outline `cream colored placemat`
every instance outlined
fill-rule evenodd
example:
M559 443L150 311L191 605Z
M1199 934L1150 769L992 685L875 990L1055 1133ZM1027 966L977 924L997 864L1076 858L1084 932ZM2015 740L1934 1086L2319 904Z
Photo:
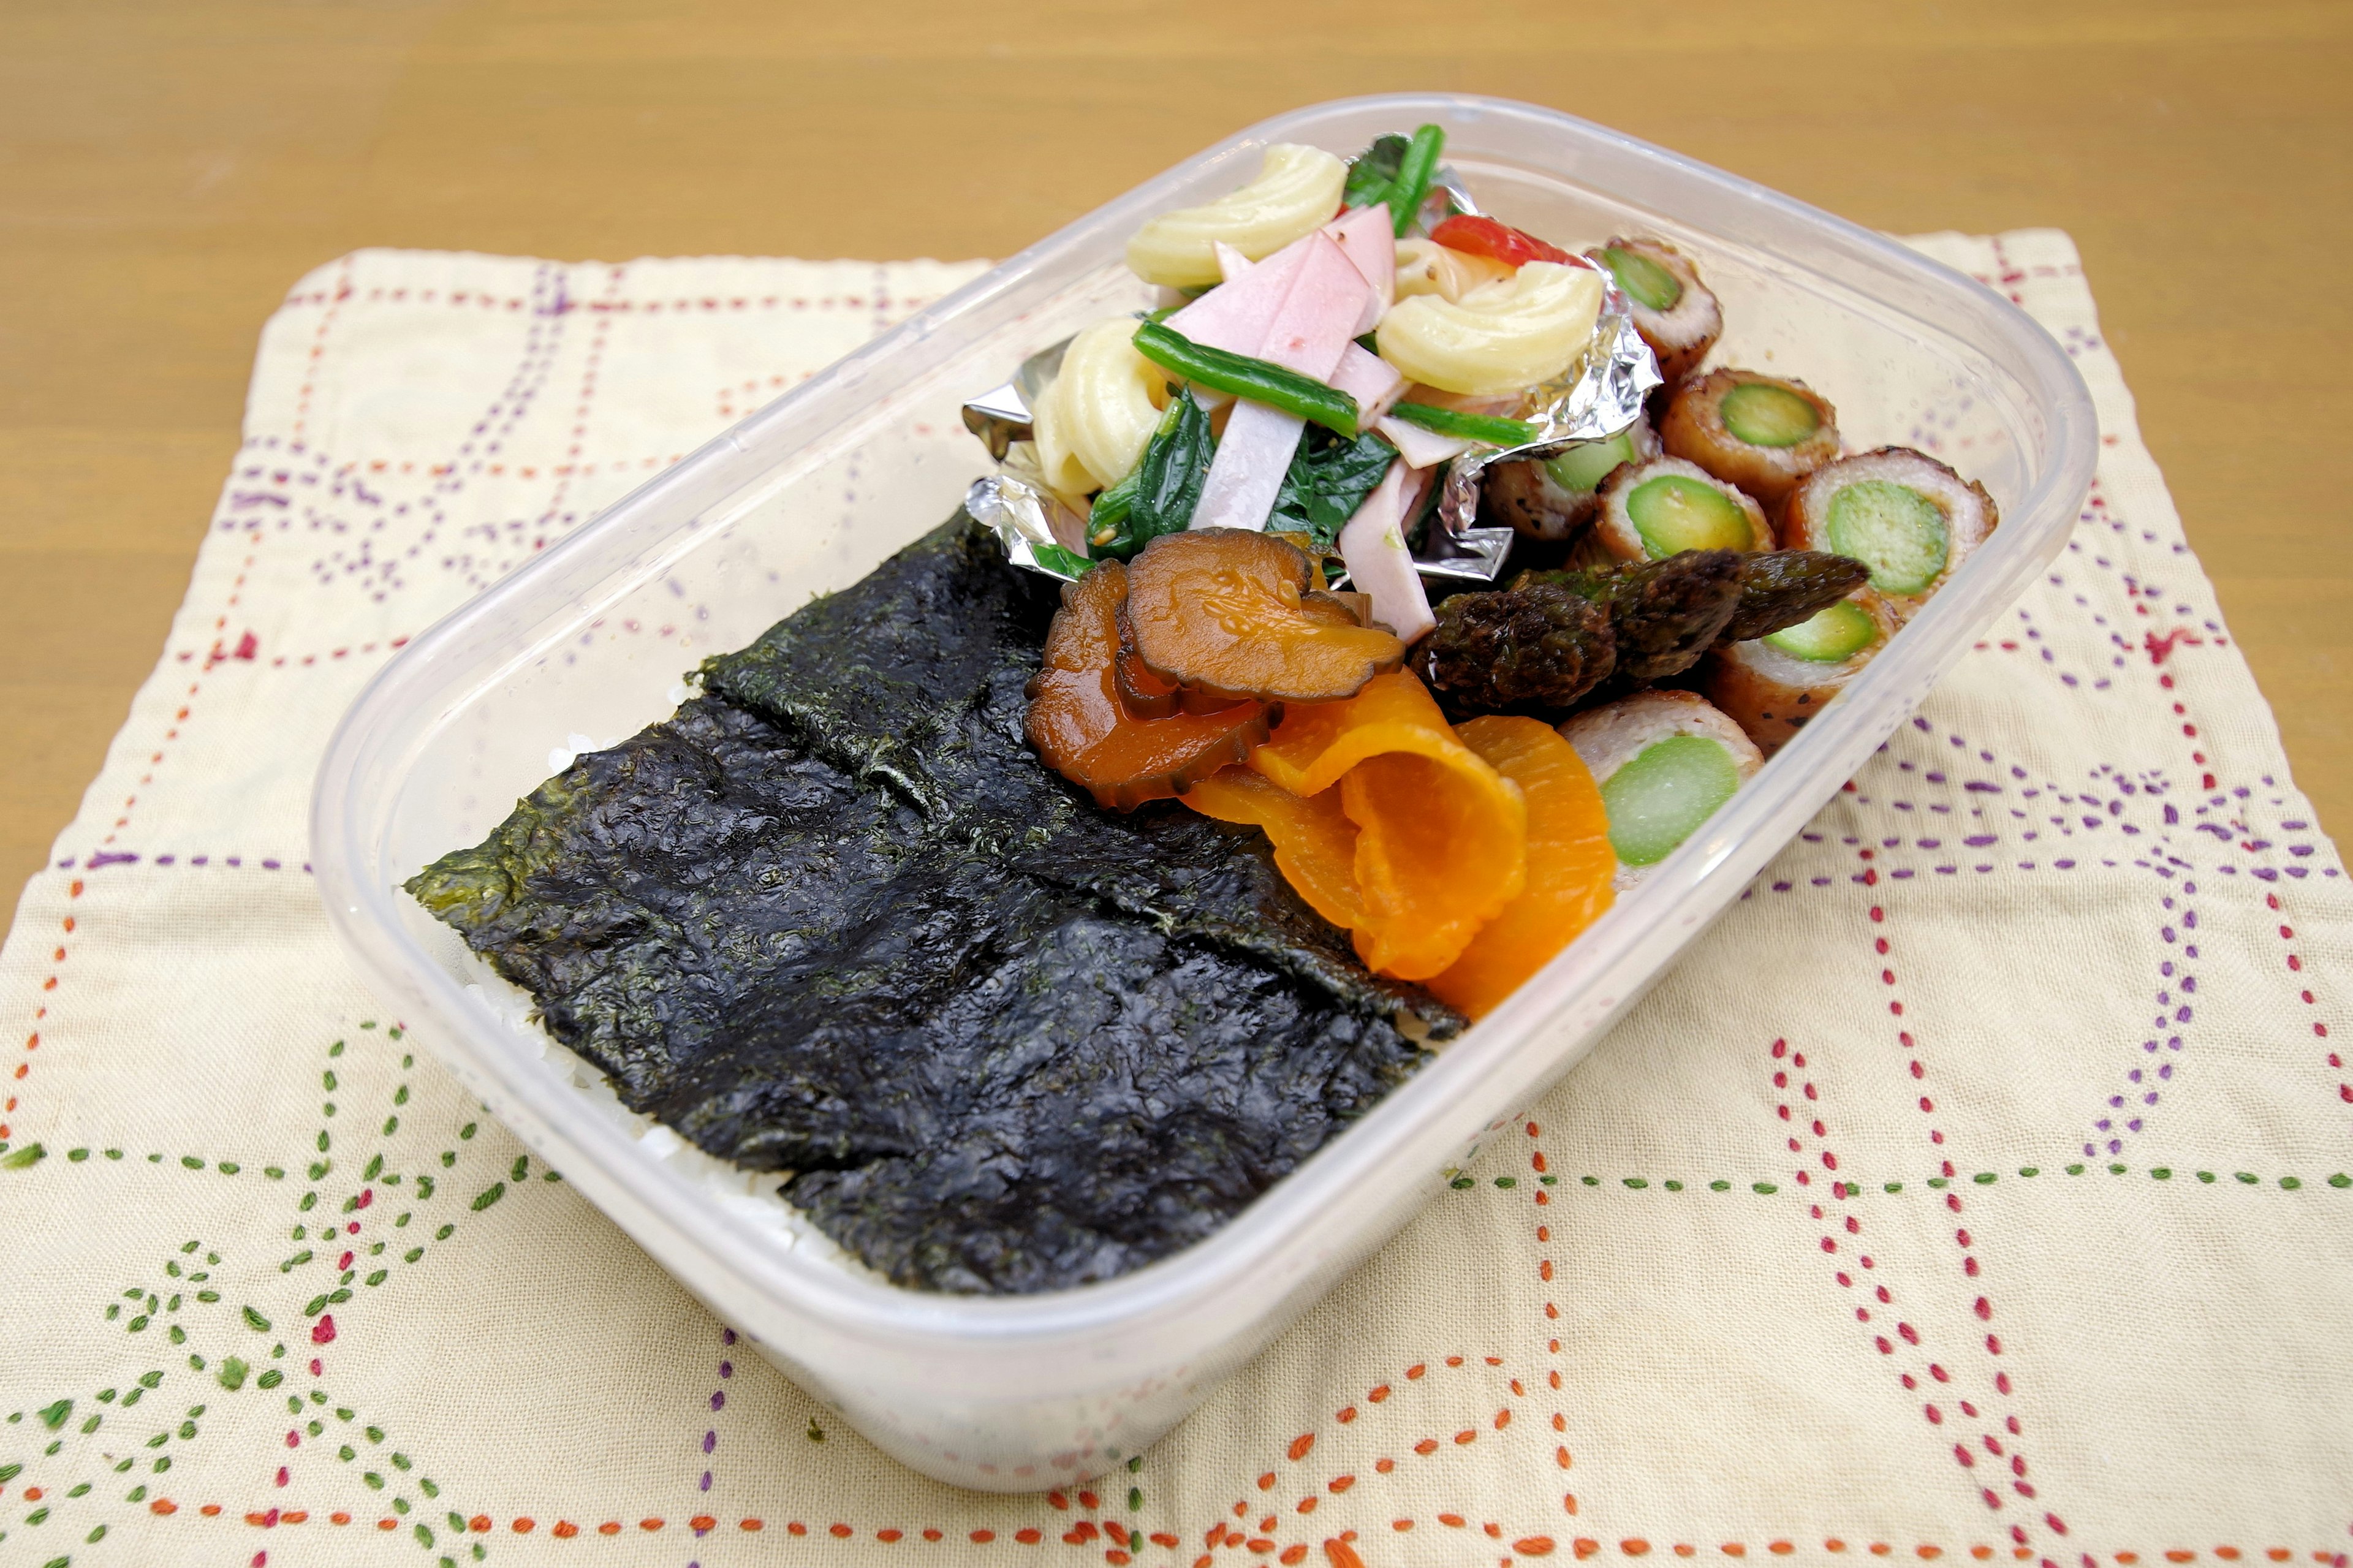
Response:
M1371 1568L1570 1557L2020 1559L2068 1568L2219 1559L2345 1563L2353 1497L2353 1083L2335 1043L2352 928L2339 862L2289 783L2273 724L2184 541L2063 235L1920 241L2021 301L2076 356L2102 413L2101 475L2067 554L1639 1012L1428 1215L1102 1495L1008 1500L953 1493L885 1461L741 1346L596 1213L465 1100L349 976L326 932L305 863L306 796L328 728L403 639L730 422L975 270L973 266L667 259L616 268L439 254L364 252L306 279L267 326L237 458L165 652L47 869L28 886L0 964L0 1563L1315 1563L1344 1536Z

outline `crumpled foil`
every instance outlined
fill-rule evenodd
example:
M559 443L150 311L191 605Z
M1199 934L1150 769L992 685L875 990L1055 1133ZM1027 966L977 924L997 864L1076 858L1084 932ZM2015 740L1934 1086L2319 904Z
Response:
M1032 439L1032 406L1036 398L1059 373L1062 356L1071 340L1066 339L1026 358L1011 379L964 403L962 414L965 426L988 447L993 458L1003 463L1012 443Z
M995 534L1013 564L1066 582L1082 577L1090 565L1083 546L1087 521L1060 500L1044 483L1034 464L1034 448L1026 444L1026 435L1018 445L1008 445L998 471L976 480L967 489L965 510Z
M1555 457L1573 444L1606 439L1626 429L1641 416L1647 395L1663 383L1652 353L1636 330L1630 300L1605 271L1605 296L1586 353L1557 379L1530 391L1517 417L1538 426L1541 434L1530 442L1506 449L1474 448L1453 460L1440 494L1438 515L1446 531L1460 541L1467 532L1510 531L1473 529L1482 470L1495 463Z
M1436 222L1452 214L1483 216L1472 197L1464 180L1453 166L1442 163L1434 169L1430 190L1430 200L1440 200L1451 205L1436 211ZM1425 232L1435 226L1430 216L1432 210L1427 200L1421 212Z

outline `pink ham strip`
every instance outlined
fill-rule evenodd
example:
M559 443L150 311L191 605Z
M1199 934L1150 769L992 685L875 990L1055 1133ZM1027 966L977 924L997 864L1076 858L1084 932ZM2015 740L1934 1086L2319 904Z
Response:
M1259 357L1318 380L1327 380L1349 344L1366 288L1362 277L1339 246L1319 232L1298 242L1306 247L1297 276L1256 353Z
M1190 523L1191 528L1223 527L1262 531L1303 433L1304 422L1298 416L1245 399L1235 400Z
M1355 397L1359 405L1359 428L1373 427L1383 421L1387 411L1407 385L1401 374L1382 359L1352 342L1344 350L1337 366L1327 379L1330 385Z
M1339 245L1368 285L1372 295L1361 311L1352 337L1372 331L1394 300L1396 261L1395 234L1387 206L1377 204L1345 215L1322 228Z
M1351 589L1371 596L1372 616L1409 645L1430 631L1435 624L1425 592L1403 539L1403 522L1413 514L1431 477L1431 470L1412 468L1396 462L1341 530L1337 545L1349 572Z
M1366 286L1352 261L1329 237L1318 232L1295 244L1301 254L1292 283L1259 343L1241 351L1319 380L1330 378L1350 343L1351 330L1361 312ZM1303 430L1303 420L1262 405L1239 400L1220 440L1190 526L1262 530ZM1286 247L1238 280L1204 298L1204 305L1231 289L1251 289L1294 247Z
M1243 260L1243 273L1227 272L1227 281L1166 319L1166 324L1199 344L1256 356L1304 262L1307 249L1303 239L1254 265ZM1232 400L1228 394L1196 387L1192 395L1204 409L1214 411ZM1221 244L1218 247L1222 267L1231 247ZM1238 251L1230 252L1235 259L1241 259Z
M1166 319L1166 325L1198 344L1257 356L1307 257L1307 246L1302 240L1253 265L1244 276L1219 286Z
M1213 252L1219 265L1223 283L1230 284L1252 269L1254 264L1242 253L1224 241L1213 241Z

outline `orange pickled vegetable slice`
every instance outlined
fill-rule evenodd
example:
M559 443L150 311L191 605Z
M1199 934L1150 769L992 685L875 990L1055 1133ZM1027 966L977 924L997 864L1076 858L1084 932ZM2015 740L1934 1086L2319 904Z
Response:
M1609 841L1608 817L1599 788L1573 748L1550 726L1525 717L1481 717L1458 729L1462 742L1522 789L1527 811L1525 889L1484 926L1452 965L1425 983L1432 993L1476 1020L1493 1009L1603 913L1612 903L1616 858Z
M1025 728L1031 743L1050 767L1089 790L1099 805L1126 811L1151 800L1175 797L1193 783L1245 756L1268 735L1272 714L1265 703L1244 702L1210 714L1179 713L1158 719L1134 719L1123 705L1113 668L1120 647L1116 614L1128 591L1124 568L1114 561L1101 563L1062 590L1062 602L1048 635L1040 670L1029 684Z
M1401 670L1376 677L1355 697L1343 702L1291 705L1268 742L1250 756L1250 766L1293 794L1304 795L1321 794L1367 756L1392 752L1410 752L1438 759L1464 758L1474 771L1493 773L1463 744L1418 677Z
M1449 968L1486 924L1521 893L1525 883L1525 812L1517 787L1489 769L1486 778L1455 762L1402 751L1370 756L1345 773L1340 784L1342 809L1359 826L1355 868L1366 918L1354 929L1355 947L1368 968L1403 979L1422 981ZM1465 759L1486 765L1465 749Z
M1378 673L1399 667L1405 646L1388 631L1347 624L1339 614L1306 608L1302 595L1314 590L1314 576L1308 556L1284 539L1247 530L1208 528L1159 536L1136 556L1128 573L1131 643L1145 664L1165 679L1211 696L1319 703L1351 698Z
M1415 981L1439 973L1455 962L1481 927L1520 894L1525 884L1526 816L1519 787L1459 739L1420 682L1407 672L1378 676L1349 701L1292 708L1269 742L1250 757L1253 770L1296 795L1316 797L1339 783L1342 812L1359 828L1352 865L1363 913L1352 925L1359 955L1370 969Z
M1355 928L1366 919L1354 872L1358 830L1342 809L1337 791L1307 797L1296 796L1246 767L1229 767L1192 785L1182 797L1188 806L1219 821L1261 826L1273 845L1276 866L1291 885L1321 916L1342 928Z

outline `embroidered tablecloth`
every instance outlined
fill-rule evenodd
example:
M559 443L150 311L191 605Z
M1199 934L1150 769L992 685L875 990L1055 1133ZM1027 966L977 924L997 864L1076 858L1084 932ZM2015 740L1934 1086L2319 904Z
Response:
M2066 554L1643 1005L1441 1202L1155 1449L1090 1490L1028 1498L958 1494L888 1462L755 1357L467 1100L349 975L328 935L305 865L306 797L329 727L404 639L703 439L976 268L698 258L575 266L468 255L362 252L305 279L265 328L240 449L166 647L75 819L24 895L0 967L0 1563L734 1564L758 1563L1345 1563L1345 1540L1369 1568L1572 1558L2031 1560L2060 1568L2211 1561L2344 1563L2353 1533L2353 1086L2337 1045L2352 922L2339 862L2289 781L2274 726L2181 533L2064 235L1917 241L2019 300L2075 355L2102 414L2101 474Z

